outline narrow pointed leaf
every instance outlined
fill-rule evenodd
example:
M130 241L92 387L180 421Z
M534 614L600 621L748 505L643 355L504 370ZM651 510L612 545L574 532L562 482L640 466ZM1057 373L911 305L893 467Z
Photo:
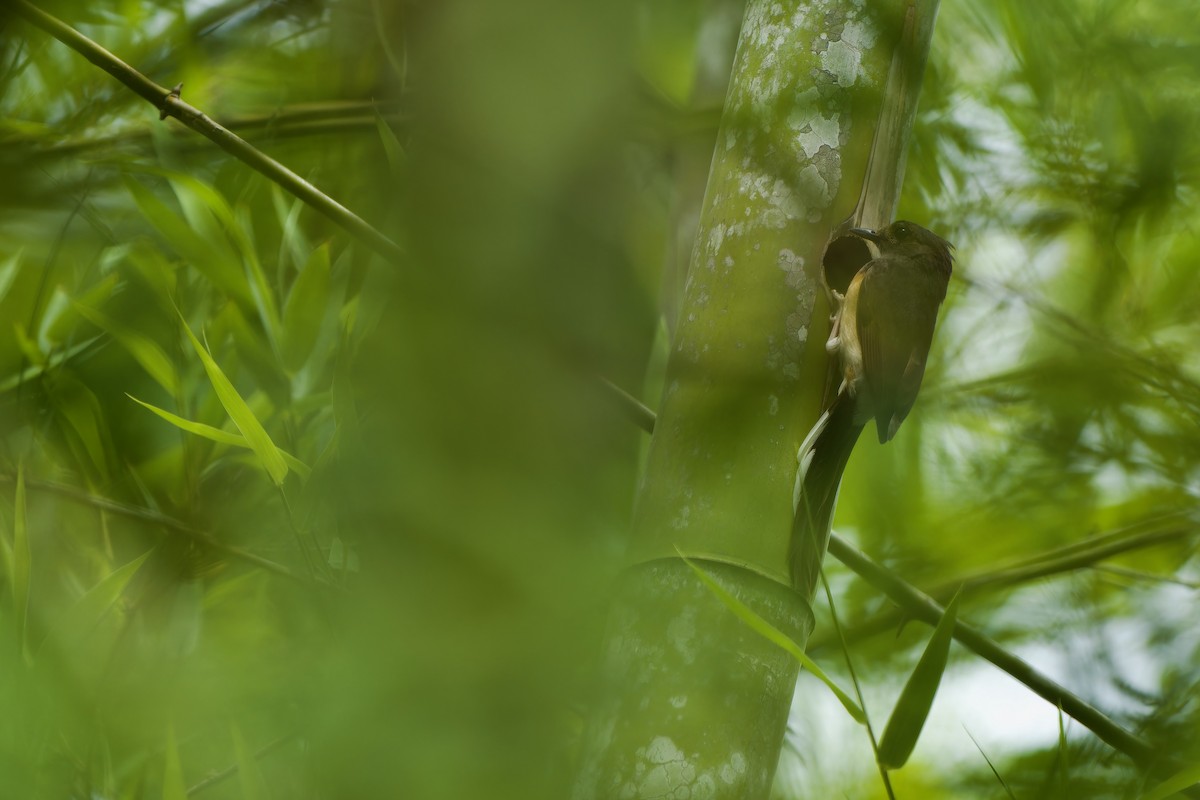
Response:
M126 349L151 377L171 395L176 393L179 385L177 373L173 364L164 351L153 341L139 332L120 323L95 309L77 302L74 307L78 313L90 322L103 330Z
M188 795L184 779L178 746L173 726L169 726L167 731L165 751L165 758L162 796L163 800L186 800Z
M947 607L917 665L902 691L880 741L877 755L879 763L887 769L897 769L905 764L912 752L927 718L944 673L955 626L959 596L957 594Z
M247 449L252 449L248 441L242 435L181 417L166 410L127 394L129 398L179 429L219 443ZM307 479L311 473L311 467L288 452L277 448L279 453L289 468L295 471L302 479Z
M296 371L304 364L316 343L327 306L330 282L330 261L328 244L324 244L313 251L291 289L285 306L283 323L284 335L282 352L284 365L289 370Z
M210 280L212 284L244 304L251 300L248 286L243 271L238 267L231 247L220 238L206 238L193 229L189 222L177 214L164 203L149 189L133 178L128 178L125 183L144 217L155 227L169 246L193 267Z
M259 459L275 484L281 486L289 468L278 449L245 401L192 331L180 313L181 322L197 354L222 405Z
M1200 783L1200 764L1193 764L1172 776L1141 797L1140 800L1164 800L1187 789Z
M107 481L109 469L107 458L112 448L108 446L109 436L101 405L93 392L85 384L66 373L57 373L48 381L54 410L66 424L63 429L75 455L81 462L90 463L101 477Z
M279 261L281 268L287 265L289 261L298 268L304 261L306 254L310 252L311 248L302 228L299 224L300 213L304 207L300 200L294 199L289 203L282 190L276 185L272 184L272 201L281 230L281 237Z
M68 610L51 635L63 641L75 642L89 635L109 613L120 598L131 580L152 552L148 551L141 556L118 568L102 579L86 593Z
M20 262L23 254L23 249L18 249L11 257L0 264L0 301L6 296L14 281L19 271Z
M14 528L12 588L16 620L18 642L23 648L29 603L31 567L31 551L28 534L25 485L23 464L19 462L14 501Z
M855 701L825 674L814 661L805 654L803 648L735 597L683 554L677 547L677 552L682 560L687 564L722 603L758 634L782 648L796 659L804 669L823 682L834 694L854 720L860 724L865 724L866 720L865 714Z
M252 296L261 321L273 346L277 348L281 335L281 321L275 295L258 258L253 242L250 213L244 206L240 206L232 230L233 238L241 252Z
M407 159L404 149L385 119L376 110L375 115L376 125L392 175L398 175L403 171Z
M240 729L235 723L231 723L231 732L234 744L235 756L238 767L238 775L242 796L246 800L265 800L268 796L268 790L256 759L248 746Z

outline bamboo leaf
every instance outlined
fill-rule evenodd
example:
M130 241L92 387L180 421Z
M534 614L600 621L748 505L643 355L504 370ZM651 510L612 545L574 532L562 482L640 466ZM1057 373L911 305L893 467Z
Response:
M330 278L329 247L327 243L313 250L290 292L285 306L283 323L284 335L282 352L284 367L293 371L300 369L312 351L318 337L328 301Z
M76 338L78 318L73 311L73 299L63 287L57 286L52 294L43 312L37 328L38 343L43 351L50 352L63 343ZM102 305L112 294L116 287L119 279L116 273L112 273L76 297L76 301L93 306Z
M239 780L242 796L246 800L265 800L269 795L268 789L254 754L249 748L237 724L231 722L231 733L233 740Z
M199 233L184 219L180 217L147 188L132 178L127 178L125 183L143 215L175 251L193 267L208 278L210 282L240 302L248 304L252 300L243 271L236 267L233 251L221 237L207 238Z
M944 612L914 671L907 681L880 741L877 757L880 764L887 769L897 769L905 764L912 753L928 715L945 669L955 626L959 597L957 593Z
M676 547L677 552L682 560L687 564L718 599L753 630L765 638L779 646L794 657L804 669L823 682L834 694L854 720L860 724L866 724L866 715L851 697L833 682L814 661L805 654L803 648L731 594L710 576L688 558Z
M375 114L376 125L392 175L398 175L403 171L407 160L403 147L386 121L376 109Z
M31 585L31 551L28 533L24 467L22 461L18 466L14 503L14 531L12 592L16 615L17 641L23 650L24 644Z
M1139 800L1165 800L1170 797L1200 783L1200 764L1193 764L1175 774L1142 796Z
M0 265L0 301L6 296L12 285L19 271L19 267L23 252L23 249L18 249L14 254Z
M184 779L179 751L175 733L173 726L168 726L165 749L165 761L163 777L163 789L162 794L163 800L187 800L187 787Z
M81 316L107 333L127 350L151 377L171 395L176 394L179 385L178 376L173 364L164 351L153 341L139 332L120 323L95 309L80 303L75 303L75 309Z
M254 245L249 211L242 205L238 211L232 232L234 239L242 253L242 260L248 275L250 290L261 321L273 346L277 348L281 337L281 323L279 311L273 290L262 268Z
M286 265L288 258L298 268L305 259L305 254L311 251L308 239L299 223L300 213L304 207L300 200L294 199L289 203L282 190L276 184L271 185L272 201L281 230L281 236L279 260L281 268Z
M282 485L288 470L288 465L260 422L230 381L192 331L180 313L180 320L197 354L222 405L257 456L273 482L277 485Z
M100 624L123 594L130 581L152 552L148 551L141 556L118 568L102 579L73 605L68 609L50 637L63 642L77 642L90 634Z
M246 449L253 449L245 437L240 434L227 431L202 423L186 419L131 395L127 394L130 399L149 410L174 426L186 432L220 443ZM289 468L306 480L311 473L311 468L298 458L286 451L279 449L278 451Z
M64 430L78 460L92 465L100 476L106 480L109 472L108 455L111 449L102 407L95 395L86 385L66 372L55 373L48 382L54 409L67 426Z

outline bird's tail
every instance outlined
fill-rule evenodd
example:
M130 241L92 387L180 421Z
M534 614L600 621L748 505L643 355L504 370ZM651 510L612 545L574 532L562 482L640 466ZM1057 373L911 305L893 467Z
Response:
M831 406L814 427L799 452L800 470L798 475L795 508L789 552L789 561L793 586L810 597L815 588L819 565L824 554L842 475L863 426L855 422L855 401L843 388Z

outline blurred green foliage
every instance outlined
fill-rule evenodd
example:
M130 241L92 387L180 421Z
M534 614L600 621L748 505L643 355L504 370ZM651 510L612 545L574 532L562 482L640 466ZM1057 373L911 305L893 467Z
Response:
M60 1L39 4L231 127L403 244L404 263L385 263L256 174L138 100L108 76L9 11L0 17L0 478L0 782L7 797L563 797L607 587L620 566L641 436L614 411L595 379L641 386L661 310L674 306L673 237L699 199L680 152L715 138L713 65L727 64L740 3L229 0L205 3ZM988 3L945 3L927 75L901 215L926 222L958 245L959 265L922 397L898 440L883 449L864 439L843 487L839 528L915 583L931 587L982 574L959 612L1011 645L1060 644L1071 685L1180 761L1196 760L1200 639L1195 621L1195 501L1200 462L1196 202L1200 30L1187 3L1118 0ZM988 755L1019 797L1130 797L1148 779L1093 739L1070 729L1066 747L1042 740ZM924 797L999 796L987 762L940 760L920 746L898 785ZM994 567L1122 529L1128 553L1015 584L986 583ZM906 628L900 637L860 635L853 651L868 684L900 686L926 636ZM778 788L881 794L868 764L798 775L796 754L785 757ZM829 565L840 614L862 632L886 607L874 591ZM186 331L190 328L243 405L221 396ZM818 721L796 719L793 744L801 756L823 732ZM279 487L264 467L274 447L292 459ZM232 408L260 422L270 446L234 422Z

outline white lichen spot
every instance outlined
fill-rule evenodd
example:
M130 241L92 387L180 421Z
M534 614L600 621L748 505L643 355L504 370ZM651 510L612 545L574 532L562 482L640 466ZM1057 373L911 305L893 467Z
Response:
M708 774L700 775L691 788L691 800L711 800L717 796L716 788L716 783L712 776Z
M676 530L683 530L689 527L690 519L690 506L685 505L680 508L678 512L671 522L672 528Z
M873 47L878 37L878 32L871 24L862 20L848 20L844 25L840 40L861 52Z
M815 156L822 146L827 146L832 149L837 149L839 145L841 122L838 116L826 116L820 113L814 105L806 104L797 106L789 115L788 126L794 132L794 139L803 158L810 159Z
M731 268L735 265L734 259L729 255L725 255L725 266Z
M764 221L771 227L784 227L788 221L799 218L803 212L803 208L791 186L781 179L775 179L768 200L771 206L764 215Z
M805 262L804 258L788 248L782 248L779 252L777 258L777 267L786 273L785 281L788 287L797 290L802 289L806 282L803 270Z
M654 797L671 798L671 800L692 800L691 786L696 779L696 769L669 737L658 736L648 746L637 750L637 757L641 762L636 769L638 775L636 796L645 798Z
M809 164L800 171L797 182L798 192L805 200L805 205L809 210L808 221L815 223L820 221L821 211L829 206L833 198L832 192L829 184L814 165Z
M747 769L747 764L745 756L740 752L734 752L730 757L729 762L721 766L720 771L721 780L726 784L731 785L743 779Z
M695 656L696 621L692 615L685 613L670 621L667 631L667 638L671 645L684 661L689 664L694 662Z
M770 416L775 416L779 413L780 403L778 396L773 394L769 396L768 403L768 412Z
M789 24L794 30L804 30L808 29L807 20L809 13L808 4L799 4L794 11Z
M673 708L680 709L686 707L688 700L687 695L675 695L670 698L669 701Z
M823 70L832 75L839 86L849 87L854 85L863 72L862 59L862 52L857 49L844 40L838 40L829 43L824 51L820 53L820 61Z
M708 245L709 252L718 252L720 249L726 234L726 226L722 223L718 223L710 229Z

